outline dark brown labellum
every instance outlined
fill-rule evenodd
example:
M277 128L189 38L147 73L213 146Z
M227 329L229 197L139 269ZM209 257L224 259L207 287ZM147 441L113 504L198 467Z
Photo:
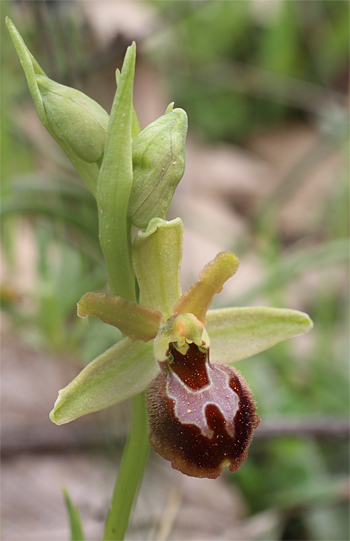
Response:
M209 362L209 349L198 348L193 342L185 355L181 354L173 344L169 345L168 360L160 363L161 371L147 389L147 402L149 418L150 442L155 451L164 458L171 461L173 467L190 476L214 478L219 476L224 466L228 466L231 472L235 472L247 456L252 435L260 420L256 412L256 406L251 392L241 375L229 366Z

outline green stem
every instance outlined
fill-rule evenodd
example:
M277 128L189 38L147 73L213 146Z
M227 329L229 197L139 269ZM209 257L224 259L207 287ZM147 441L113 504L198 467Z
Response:
M99 216L99 234L101 247L104 255L111 295L120 296L130 301L135 301L135 278L132 261L131 224L126 216L133 179L132 158L132 123L133 107L132 102L136 47L134 42L127 50L109 122L104 155L97 184L97 200ZM140 487L150 448L148 433L145 397L143 393L133 398L133 417L132 424L124 451L106 522L104 536L105 541L118 541L123 540L128 526L130 514Z
M141 393L133 398L133 419L127 442L124 450L112 499L106 522L103 541L123 541L128 525L130 514L141 484L150 449L145 401L145 393Z

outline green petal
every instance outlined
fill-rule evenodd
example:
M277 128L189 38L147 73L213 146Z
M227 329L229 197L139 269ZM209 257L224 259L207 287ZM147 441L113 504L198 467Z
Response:
M239 265L239 261L233 253L227 252L221 252L210 262L209 262L199 274L200 280L191 286L181 297L174 307L173 314L176 315L183 313L193 313L202 323L206 323L206 313L210 305L215 294L221 291L225 282L237 272Z
M145 390L148 385L156 375L159 369L153 353L153 341L146 343L139 341L132 343L127 337L113 346L93 361L66 387L60 391L53 409L50 414L50 419L56 424L60 425L71 421L86 414L101 410L127 399Z
M158 310L167 318L172 314L172 308L181 295L180 271L183 243L183 225L180 218L168 222L159 218L154 218L149 223L145 232L139 232L134 239L133 248L133 256L135 272L139 283L142 303Z
M78 304L78 316L83 317L90 315L97 316L104 322L119 328L122 333L132 340L141 340L147 342L155 337L163 317L160 312L149 307L138 305L137 304L126 300L121 297L112 297L101 294L88 292L82 297Z
M307 314L295 310L259 307L246 307L242 308L232 308L212 310L207 313L207 323L206 328L210 338L211 352L214 361L230 364L236 361L246 358L271 347L279 342L309 331L313 327L313 323Z

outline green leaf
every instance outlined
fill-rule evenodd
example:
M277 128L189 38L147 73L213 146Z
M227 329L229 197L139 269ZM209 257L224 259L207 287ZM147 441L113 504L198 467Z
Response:
M206 323L206 313L210 305L215 294L221 292L224 284L227 280L235 274L239 266L239 261L233 253L227 252L221 252L213 260L209 262L199 274L200 280L194 284L186 291L175 305L173 312L176 315L183 313L193 313L202 323Z
M105 295L91 292L85 294L78 303L78 316L83 317L90 315L97 316L105 323L115 326L125 335L132 340L141 340L146 342L156 337L159 326L163 318L162 314L158 311L147 306L142 306L126 300L121 297L112 297Z
M131 342L128 338L124 338L94 360L66 387L60 391L53 409L50 414L50 418L54 423L59 425L69 422L86 414L101 410L127 399L145 390L148 385L156 375L159 369L153 353L153 341L145 343L140 341Z
M85 536L83 530L80 514L76 506L72 502L70 498L66 489L63 489L63 492L66 506L69 517L70 525L71 537L71 541L85 541Z
M139 283L142 304L159 310L167 319L172 313L172 308L181 295L180 272L183 244L183 225L180 218L168 222L158 218L154 218L149 223L145 232L139 232L136 236L133 243L133 256L135 272Z
M245 307L241 308L228 308L208 311L207 316L207 323L206 327L210 340L212 359L218 362L229 364L254 355L282 341L309 331L313 327L313 323L307 314L295 310L259 307Z
M110 116L104 154L97 185L97 202L98 206L100 243L106 263L108 279L112 295L117 295L135 302L135 281L132 263L131 246L131 226L128 222L127 215L128 203L133 181L132 160L132 105L136 50L136 46L134 42L127 50L122 69Z

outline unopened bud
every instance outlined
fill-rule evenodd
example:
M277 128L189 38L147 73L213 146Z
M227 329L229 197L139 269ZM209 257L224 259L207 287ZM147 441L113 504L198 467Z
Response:
M109 119L108 113L96 102L78 90L59 84L45 76L41 75L36 75L35 77L49 124L56 137L60 140L74 153L81 159L88 163L94 163L100 159L104 151L107 130Z
M147 126L136 138L133 143L133 185L129 202L128 215L134 225L141 228L146 228L150 220L155 217L164 218L173 197L176 188L183 175L185 167L185 143L187 131L187 114L181 109L174 109Z

